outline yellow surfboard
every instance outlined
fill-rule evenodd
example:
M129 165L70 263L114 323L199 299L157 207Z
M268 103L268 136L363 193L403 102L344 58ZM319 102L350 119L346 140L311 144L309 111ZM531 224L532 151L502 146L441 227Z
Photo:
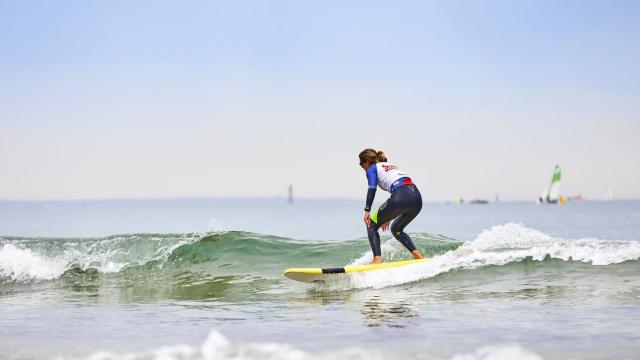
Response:
M414 259L412 260L407 260L391 262L386 262L379 264L357 265L349 265L344 267L334 268L291 268L284 271L283 275L290 279L297 281L311 283L320 283L324 282L337 274L351 273L373 271L382 269L393 268L414 264L430 260L431 259Z

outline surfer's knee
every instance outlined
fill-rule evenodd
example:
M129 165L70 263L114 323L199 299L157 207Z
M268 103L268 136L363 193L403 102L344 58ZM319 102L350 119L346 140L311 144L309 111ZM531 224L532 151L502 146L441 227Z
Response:
M397 239L400 237L404 229L404 226L401 225L394 221L391 225L390 228L392 235Z
M402 231L398 231L398 232L392 230L392 235L406 248L411 252L412 252L417 249L411 238L408 234Z

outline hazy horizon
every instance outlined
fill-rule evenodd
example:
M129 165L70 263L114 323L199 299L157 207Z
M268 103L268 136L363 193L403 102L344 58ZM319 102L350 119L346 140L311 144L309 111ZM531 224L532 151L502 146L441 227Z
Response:
M534 201L551 180L554 164L563 167L561 195L581 195L589 200L606 199L612 191L614 199L640 199L640 102L640 2L554 1L351 2L156 2L116 3L85 1L54 2L0 2L0 199L34 201L152 198L286 197L288 184L293 184L295 197L365 199L366 180L356 155L367 146L385 151L390 161L409 173L427 201L452 201L455 197L509 200Z
M172 197L128 197L96 198L82 198L70 199L60 198L38 199L0 199L0 202L11 203L62 203L71 202L78 203L132 201L157 201L220 200L279 200L283 203L287 203L288 199L287 195L277 194L271 196L267 195L261 196L216 196ZM468 198L462 198L463 203L456 203L457 198L441 200L433 199L423 199L423 203L433 203L438 204L449 203L452 205L464 205L469 204L473 200L488 200L489 203L538 203L537 199L499 199L495 202L495 198L472 197ZM302 196L298 197L294 196L293 205L297 202L302 201L328 200L329 201L364 201L363 197L338 197ZM586 201L593 202L631 202L640 201L640 198L615 198L611 199L601 198L586 198L582 197L581 199L568 199L569 203ZM381 203L390 195L382 190L376 197L375 201L376 205ZM550 206L557 205L556 203L546 204L545 202L544 206Z

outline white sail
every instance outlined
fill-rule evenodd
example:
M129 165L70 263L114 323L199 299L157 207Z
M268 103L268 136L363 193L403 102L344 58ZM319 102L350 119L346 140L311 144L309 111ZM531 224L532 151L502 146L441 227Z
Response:
M552 179L546 199L548 203L555 203L559 200L560 192L561 171L559 166L556 164L554 171Z
M541 194L538 200L538 203L542 203L546 202L547 197L548 193L548 189L546 188L541 191Z

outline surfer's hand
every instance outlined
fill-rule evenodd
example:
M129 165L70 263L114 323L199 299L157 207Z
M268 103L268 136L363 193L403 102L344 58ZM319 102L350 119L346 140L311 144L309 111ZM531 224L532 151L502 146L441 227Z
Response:
M390 223L391 222L387 222L385 223L381 226L381 230L384 232L385 230L386 232L389 227Z
M368 229L370 226L371 219L370 218L370 212L366 211L365 210L364 217L364 221L367 226Z

